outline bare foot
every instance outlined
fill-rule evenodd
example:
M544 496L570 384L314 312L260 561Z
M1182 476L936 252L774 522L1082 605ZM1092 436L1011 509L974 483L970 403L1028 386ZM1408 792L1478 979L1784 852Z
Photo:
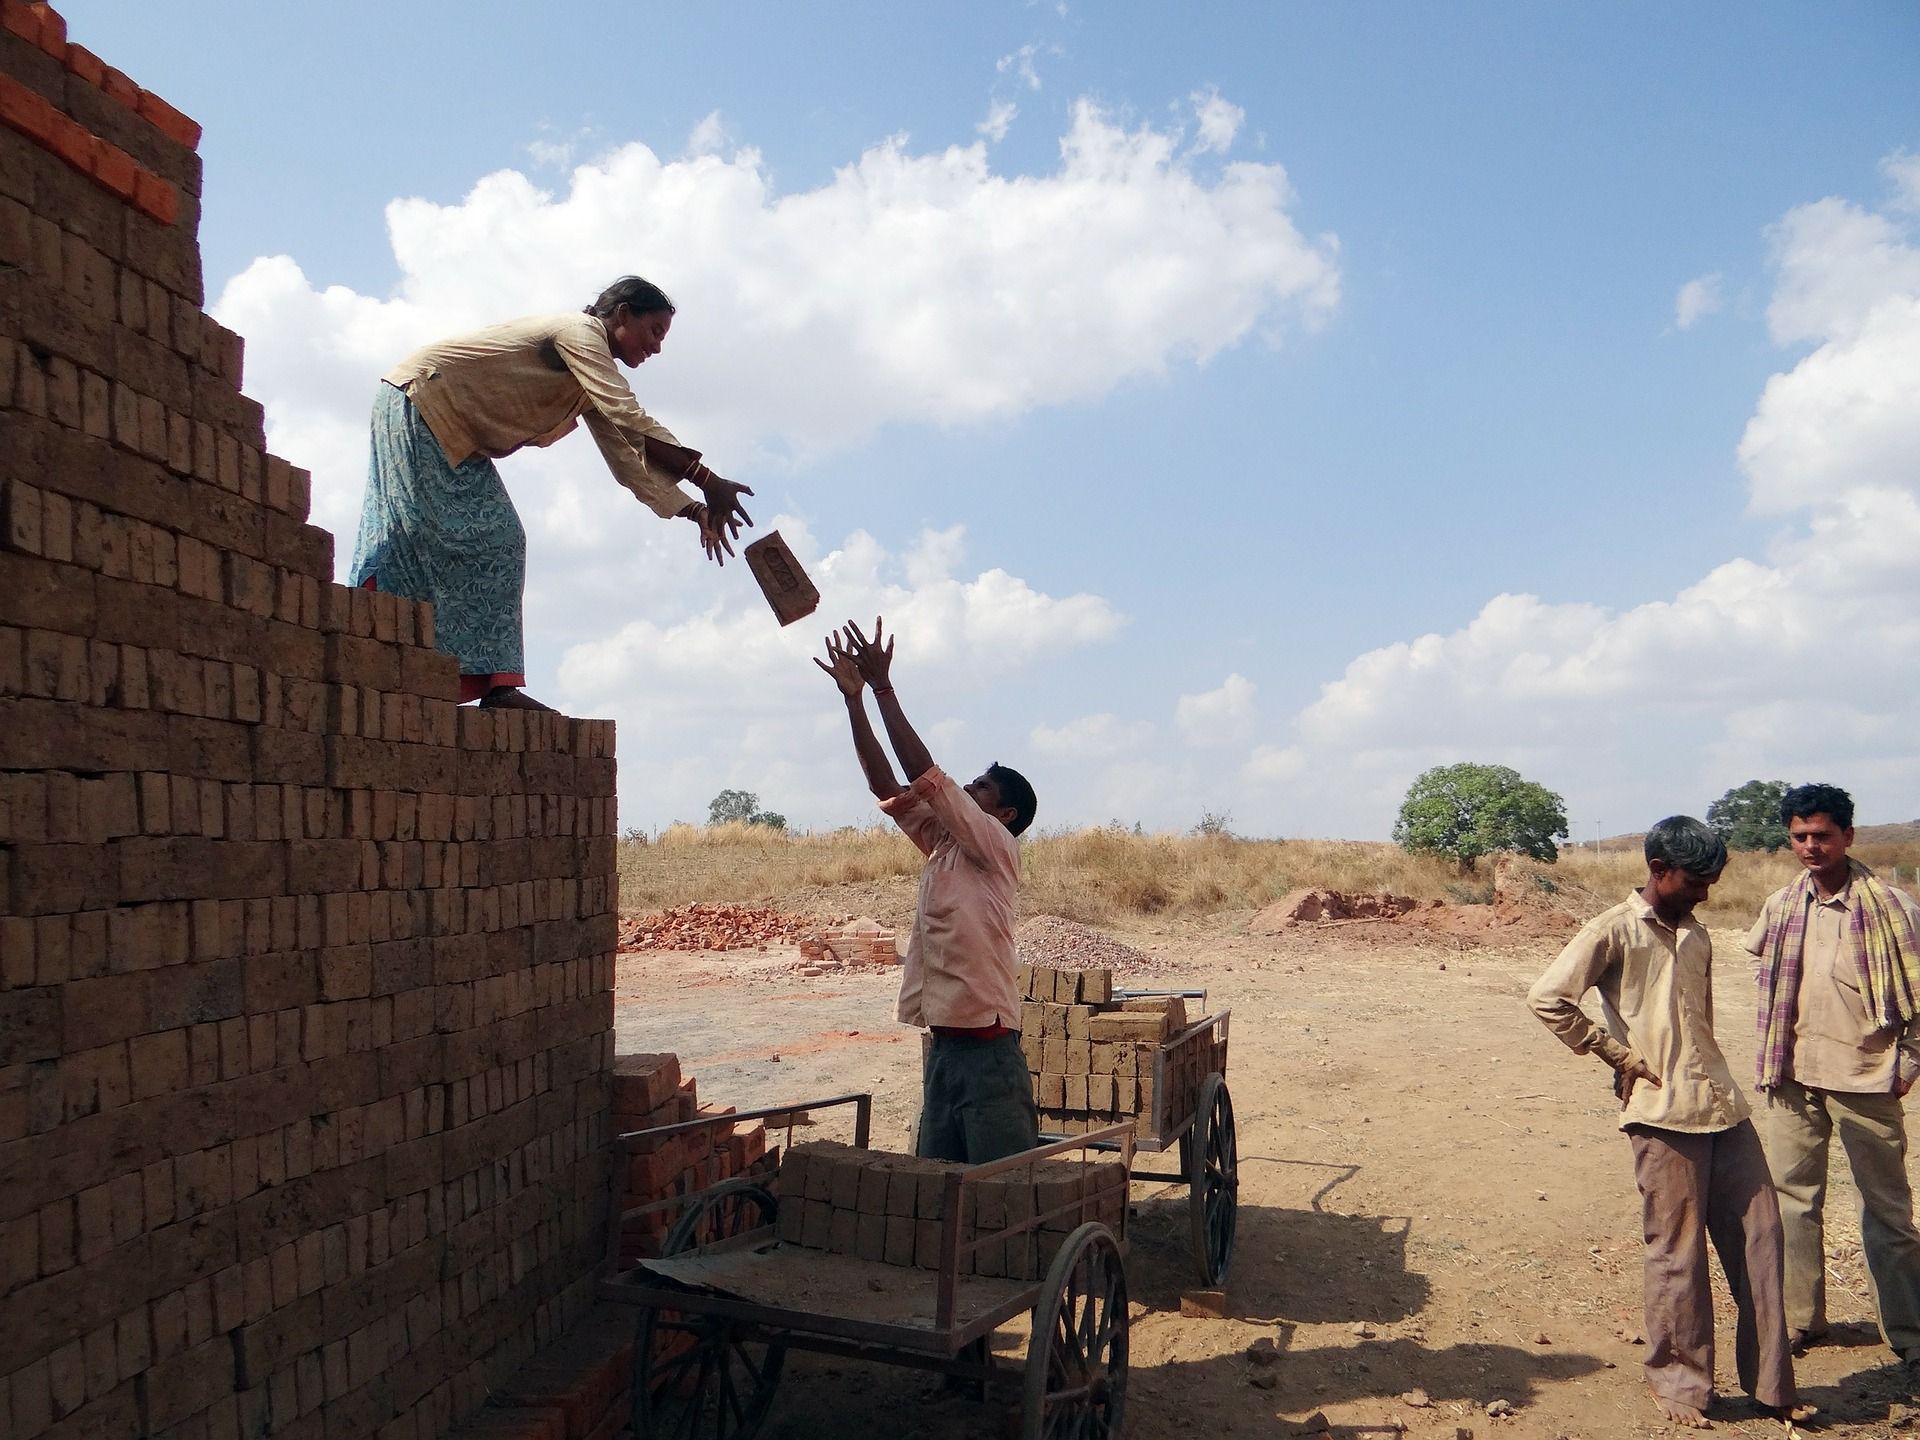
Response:
M1657 1409L1669 1421L1684 1428L1701 1429L1711 1429L1712 1424L1701 1410L1678 1401L1655 1394L1653 1398Z
M508 708L553 713L553 708L542 703L513 686L497 686L479 700L480 708Z

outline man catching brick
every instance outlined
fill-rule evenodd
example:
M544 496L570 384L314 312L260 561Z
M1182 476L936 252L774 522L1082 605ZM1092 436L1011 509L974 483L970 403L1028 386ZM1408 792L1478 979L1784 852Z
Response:
M1013 933L1020 856L1015 838L1030 826L1036 810L1034 791L1023 775L996 763L963 788L940 770L904 714L889 675L894 646L877 618L871 640L853 622L826 640L827 659L814 661L834 679L846 701L856 754L879 805L926 856L898 1004L898 1019L931 1032L916 1150L921 1157L978 1164L1032 1148L1038 1143L1037 1114L1019 1032L1021 1008ZM870 685L891 744L909 783L901 785L867 715L862 691Z

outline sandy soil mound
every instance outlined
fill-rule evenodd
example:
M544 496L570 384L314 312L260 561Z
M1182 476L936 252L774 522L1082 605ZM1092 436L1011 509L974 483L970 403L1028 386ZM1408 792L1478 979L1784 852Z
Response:
M1385 893L1353 894L1325 889L1296 889L1257 913L1248 926L1254 934L1277 934L1296 925L1362 919L1391 919L1410 913L1420 907L1420 903L1408 897Z
M1254 935L1295 935L1336 928L1354 943L1402 943L1410 932L1431 934L1457 941L1499 943L1555 936L1576 928L1583 917L1604 909L1609 901L1580 888L1566 885L1550 867L1520 856L1500 856L1493 865L1492 904L1451 904L1438 900L1421 901L1391 894L1355 894L1322 889L1297 889L1257 913L1248 924Z

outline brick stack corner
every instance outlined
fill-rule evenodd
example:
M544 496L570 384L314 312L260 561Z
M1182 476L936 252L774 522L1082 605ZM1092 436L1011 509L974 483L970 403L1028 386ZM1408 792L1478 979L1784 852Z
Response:
M332 583L334 537L309 523L310 476L265 450L261 407L241 392L242 342L202 310L197 125L77 44L49 6L0 0L0 1434L14 1440L139 1436L165 1440L433 1440L470 1414L529 1357L588 1313L605 1234L616 889L613 734L608 722L456 708L456 664L434 648L430 608Z
M620 1196L623 1219L618 1238L615 1268L625 1268L638 1259L655 1258L692 1197L729 1179L746 1178L770 1182L778 1156L768 1150L766 1128L760 1121L731 1123L732 1107L703 1106L698 1099L696 1078L682 1075L677 1056L670 1053L619 1055L612 1066L612 1128L617 1137L618 1162L627 1166ZM716 1124L663 1138L630 1133L712 1117Z

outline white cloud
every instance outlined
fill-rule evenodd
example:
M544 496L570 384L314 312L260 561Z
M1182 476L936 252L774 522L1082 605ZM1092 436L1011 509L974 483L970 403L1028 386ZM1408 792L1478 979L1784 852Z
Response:
M460 204L397 199L386 216L401 277L390 299L318 288L286 257L262 258L227 284L216 310L249 336L249 388L275 409L324 407L338 415L364 413L370 381L417 343L518 313L579 306L612 276L636 269L661 283L681 307L667 350L635 378L644 405L728 464L807 463L860 442L888 423L951 425L1005 419L1045 406L1096 401L1118 386L1206 360L1246 339L1319 324L1338 303L1337 241L1302 237L1287 213L1292 193L1280 165L1234 164L1203 176L1177 155L1175 136L1146 126L1127 132L1087 101L1076 103L1055 171L1034 177L995 174L984 142L919 153L899 136L872 147L812 191L782 194L751 147L669 161L630 143L572 171L564 193L550 193L512 170L483 177ZM319 335L286 323L294 315L328 324Z
M1030 92L1038 92L1042 88L1035 61L1042 48L1037 44L1028 44L1008 55L1001 57L996 63L996 70L1003 75L1011 75Z
M732 145L732 137L718 110L709 113L696 125L689 137L687 153L691 158L718 154Z
M1905 211L1920 211L1920 155L1902 150L1886 157L1881 161L1883 171L1894 185L1894 194L1891 203L1894 208Z
M1196 92L1190 97L1197 128L1197 135L1191 147L1191 152L1223 154L1230 148L1245 120L1245 109L1222 98L1217 89Z
M535 139L527 144L525 148L530 159L536 167L558 169L566 167L572 160L574 149L572 142Z
M1708 274L1689 280L1680 286L1675 298L1674 323L1679 330L1688 330L1702 317L1718 312L1722 307L1722 277L1718 274Z
M1222 745L1245 739L1252 729L1256 687L1244 677L1236 673L1228 675L1220 687L1212 691L1180 696L1175 707L1175 723L1189 743L1197 745Z
M990 105L988 116L976 125L976 130L990 141L996 143L1004 139L1018 113L1018 105L1006 100L996 100Z
M1279 784L1295 780L1305 772L1308 756L1302 747L1295 745L1284 746L1262 745L1255 748L1243 769L1243 777L1252 784Z
M778 630L741 563L717 572L701 560L691 526L662 523L619 491L584 436L515 455L500 467L529 533L528 660L533 692L576 713L610 714L621 723L623 796L632 824L697 815L722 784L743 785L794 818L846 816L864 803L829 683L807 662L822 633L850 615L895 623L922 725L1011 758L1034 718L989 698L1033 664L1115 639L1126 620L1102 595L1058 592L984 561L968 565L960 497L919 535L894 537L836 528L823 539L784 491L803 490L808 469L892 426L1001 424L1043 407L1090 402L1238 345L1320 324L1339 304L1337 240L1298 232L1286 172L1276 164L1190 164L1173 130L1123 126L1085 100L1073 105L1054 168L1039 174L997 173L984 142L926 150L899 136L871 146L810 191L781 192L760 156L708 116L677 160L635 143L604 148L550 189L511 169L481 178L458 204L399 198L386 211L399 282L379 295L316 282L288 255L259 258L221 289L215 313L247 337L248 392L266 404L270 444L314 473L314 520L334 531L341 571L352 551L366 462L367 416L378 378L418 344L518 314L579 307L612 276L637 269L662 283L681 308L665 352L632 375L641 403L730 472L797 513L755 516L788 537L824 595L816 621ZM1185 778L1168 781L1174 805L1193 798Z
M850 816L866 807L844 720L830 680L809 661L840 617L882 615L897 644L894 673L904 703L942 762L970 774L993 758L958 749L973 728L946 711L973 699L983 673L1008 686L1030 664L1113 638L1124 622L1103 599L1088 595L1051 596L998 569L970 575L938 571L928 557L952 550L945 535L921 535L909 555L895 557L866 532L854 531L835 550L819 555L807 527L787 515L773 518L822 592L822 608L806 621L779 629L748 579L699 588L719 596L673 620L654 619L650 606L624 602L614 627L568 642L581 629L576 616L529 640L545 639L562 653L553 700L571 713L613 716L620 725L624 809L657 818L704 813L705 800L727 784L748 787L789 817Z
M1796 208L1769 230L1777 281L1769 313L1776 339L1815 348L1767 383L1738 448L1755 509L1791 518L1762 559L1732 558L1669 598L1621 609L1500 594L1464 626L1360 654L1296 718L1290 743L1256 750L1244 770L1249 781L1291 782L1290 798L1334 832L1383 834L1408 781L1423 767L1462 759L1511 764L1623 831L1675 810L1699 811L1726 788L1757 776L1853 782L1865 809L1895 819L1920 807L1920 754L1910 725L1920 663L1920 434L1920 248L1896 220L1831 198Z
M1036 725L1030 733L1029 743L1035 752L1045 756L1071 760L1105 760L1136 750L1153 737L1154 727L1150 722L1125 720L1111 713L1103 712L1076 718L1058 726Z

